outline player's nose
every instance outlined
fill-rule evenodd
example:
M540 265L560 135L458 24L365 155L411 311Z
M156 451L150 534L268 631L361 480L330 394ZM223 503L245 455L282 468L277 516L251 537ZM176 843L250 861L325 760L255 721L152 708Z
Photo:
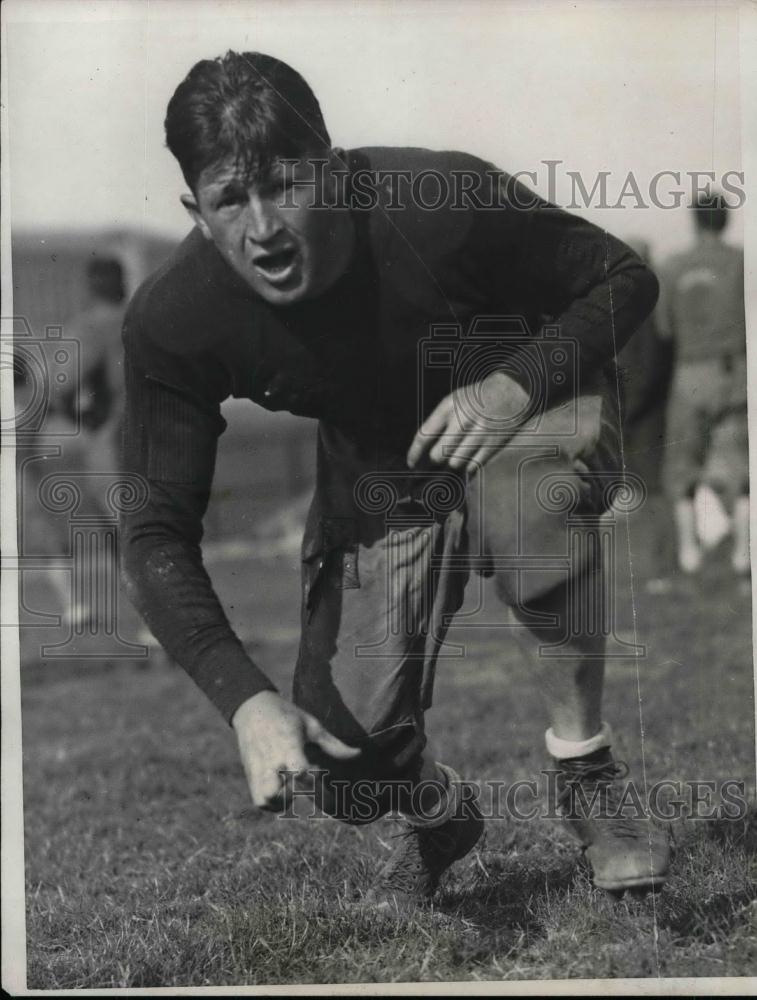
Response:
M269 241L280 232L283 226L276 204L272 199L262 197L255 192L251 192L248 200L246 222L246 234L249 239L258 244L264 244Z

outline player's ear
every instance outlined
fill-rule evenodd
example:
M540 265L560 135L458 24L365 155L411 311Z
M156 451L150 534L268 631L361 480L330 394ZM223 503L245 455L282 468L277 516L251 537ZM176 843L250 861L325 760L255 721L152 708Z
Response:
M180 198L182 204L192 219L194 223L201 231L204 237L209 240L212 239L210 231L201 213L196 200L193 194L185 194L180 196Z

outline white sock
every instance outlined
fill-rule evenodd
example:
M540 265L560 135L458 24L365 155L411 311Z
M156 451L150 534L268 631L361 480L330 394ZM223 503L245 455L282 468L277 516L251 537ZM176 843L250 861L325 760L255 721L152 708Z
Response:
M440 785L446 785L446 791L441 793L441 798L438 808L436 808L428 815L405 814L404 818L413 826L431 829L441 826L454 816L457 811L459 799L459 786L462 778L451 768L435 761L438 774L437 779Z
M567 740L556 736L551 728L546 731L545 740L548 753L554 758L559 760L586 756L600 749L609 748L612 742L612 731L607 723L602 723L599 733L585 740Z

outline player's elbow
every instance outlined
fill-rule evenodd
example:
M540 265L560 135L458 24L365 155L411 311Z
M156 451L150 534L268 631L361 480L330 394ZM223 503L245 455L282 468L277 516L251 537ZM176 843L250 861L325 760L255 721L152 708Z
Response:
M158 549L164 548L166 543L170 541L170 534L161 523L148 520L144 521L134 516L127 516L122 519L120 527L120 545L119 560L120 578L126 594L130 601L140 610L147 600L152 587L154 552Z
M144 560L139 543L138 533L127 518L122 522L120 532L119 563L120 580L125 593L132 604L139 608L144 564Z
M176 580L176 571L182 567L189 568L201 563L199 540L202 533L201 522L189 517L182 519L178 514L170 520L161 509L149 506L138 514L128 515L122 519L120 527L120 551L119 566L122 583L129 599L140 611L153 600L156 593L161 593Z

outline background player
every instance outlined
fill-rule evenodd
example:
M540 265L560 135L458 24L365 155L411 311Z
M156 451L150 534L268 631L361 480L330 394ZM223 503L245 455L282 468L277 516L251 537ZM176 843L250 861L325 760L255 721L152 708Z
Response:
M126 297L123 268L116 257L94 257L85 269L88 305L68 321L65 328L66 337L78 343L80 364L78 384L62 397L58 410L50 413L44 428L44 437L60 440L61 457L53 460L57 470L115 476L119 468L124 395L121 336L126 306ZM49 557L66 553L69 545L69 523L63 518L51 517L49 511L40 508L35 492L52 463L32 462L27 464L30 490L26 498L24 515L34 526L27 528L38 540L41 549ZM72 594L70 575L52 568L47 578L61 600L64 620L76 625L88 619L93 610L76 602ZM103 501L96 489L87 490L87 475L77 478L77 487L84 491L83 503L90 512L102 507ZM79 424L79 433L71 434L72 424ZM23 396L24 388L20 382L16 392Z
M698 485L706 483L716 490L731 517L733 540L731 560L734 571L741 576L750 573L747 397L743 251L722 239L728 220L728 208L723 195L711 192L701 195L691 207L696 238L692 248L671 258L661 270L661 303L658 312L661 335L673 338L675 347L675 368L667 422L668 444L665 479L675 512L679 565L686 574L696 572L702 564L702 550L697 533L694 499Z

